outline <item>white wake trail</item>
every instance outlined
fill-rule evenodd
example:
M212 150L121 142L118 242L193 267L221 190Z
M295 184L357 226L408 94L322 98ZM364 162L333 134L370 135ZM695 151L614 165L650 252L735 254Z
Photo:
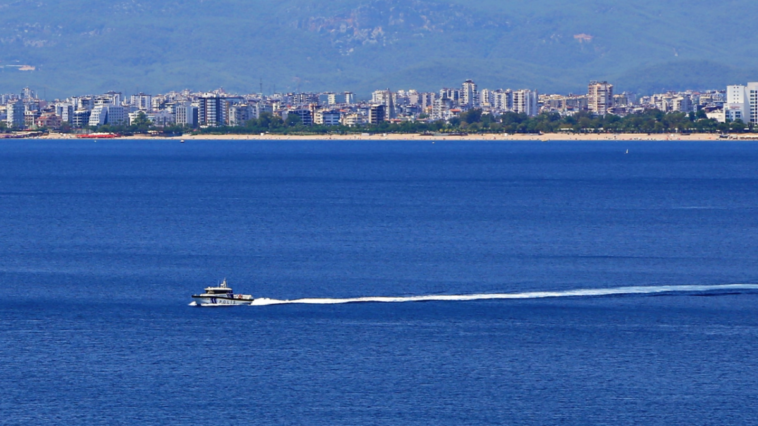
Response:
M720 285L676 285L654 286L636 286L595 289L583 289L559 291L542 291L515 293L503 293L456 295L428 295L401 297L385 297L381 296L349 298L306 298L290 300L281 300L265 298L257 298L253 301L252 306L261 306L285 304L320 304L320 305L370 302L377 303L392 303L438 301L467 301L505 299L527 299L573 297L591 297L621 295L639 295L665 293L693 293L715 291L747 291L758 290L758 284L724 284Z

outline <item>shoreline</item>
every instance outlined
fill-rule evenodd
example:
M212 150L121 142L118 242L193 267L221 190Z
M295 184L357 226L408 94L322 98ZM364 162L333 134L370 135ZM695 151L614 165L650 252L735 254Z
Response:
M687 135L666 133L662 134L568 134L552 133L543 135L533 134L473 134L462 136L430 136L417 134L325 135L279 135L273 134L257 135L235 134L218 135L208 134L204 135L162 136L147 136L143 135L118 137L113 139L132 140L246 140L254 141L275 140L311 140L326 141L330 140L341 141L488 141L536 141L540 142L557 141L721 141L758 141L758 134L732 135L728 138L720 138L719 134L691 134ZM72 134L65 134L51 133L44 136L37 137L34 139L80 139Z

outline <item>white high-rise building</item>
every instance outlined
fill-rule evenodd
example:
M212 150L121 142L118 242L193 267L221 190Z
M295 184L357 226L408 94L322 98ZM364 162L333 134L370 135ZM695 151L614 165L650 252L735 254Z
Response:
M432 92L426 92L418 94L420 98L419 102L420 106L425 110L430 107L432 107L437 96L436 93Z
M198 123L198 107L188 102L185 102L180 104L175 107L175 120L176 124L181 125L185 125L191 127L196 127Z
M725 120L732 121L739 119L746 123L750 118L750 104L748 98L747 87L742 85L733 85L727 86L726 101L724 105Z
M451 115L450 111L453 107L453 103L450 99L444 98L438 98L433 101L432 112L431 118L436 119L448 119Z
M93 127L101 125L106 124L107 121L108 107L104 105L99 105L92 110L89 119L88 125Z
M144 93L139 93L131 96L131 105L137 108L135 109L151 112L153 109L152 96Z
M488 89L484 89L479 92L479 104L484 107L491 107L493 103L493 100L492 91Z
M462 95L461 90L457 89L444 88L439 91L440 99L448 99L452 101L456 105L460 104Z
M83 97L79 98L75 98L75 104L74 102L75 110L91 110L94 106L94 99L90 97Z
M536 116L538 112L538 92L527 89L512 91L513 112L519 113L523 113L529 116Z
M249 102L248 105L250 108L250 119L256 119L260 118L261 108L262 103L253 101L254 102Z
M377 104L383 104L387 103L387 100L390 95L389 91L387 90L377 90L372 93L372 103Z
M108 104L103 104L95 107L90 114L88 125L93 127L106 124L117 125L128 123L128 115L124 107Z
M320 110L315 112L314 117L314 122L315 124L331 126L340 124L341 115L340 111L335 109L336 110Z
M128 121L128 114L125 108L121 106L114 105L110 105L108 108L108 124L117 125L122 124L126 124Z
M461 105L472 107L477 107L479 103L477 86L476 83L469 79L464 82L462 86L462 94Z
M614 97L613 96L613 85L605 81L601 82L595 81L591 81L588 87L588 110L599 115L604 115L608 114L613 106Z
M750 122L758 124L758 82L749 82L747 86L748 101L750 114L749 119Z
M122 99L122 93L120 92L111 91L105 93L104 98L109 99L111 104L116 105L121 105Z
M493 108L500 111L511 111L513 108L513 92L509 89L507 90L497 89L490 94L490 102Z
M73 119L74 106L69 103L59 103L55 105L56 116L57 115L60 117L62 122L68 123L72 123Z
M407 100L409 105L419 105L420 103L420 95L417 90L412 89L407 92Z
M23 102L19 100L15 101L7 104L7 126L15 128L23 128L25 125L25 107Z

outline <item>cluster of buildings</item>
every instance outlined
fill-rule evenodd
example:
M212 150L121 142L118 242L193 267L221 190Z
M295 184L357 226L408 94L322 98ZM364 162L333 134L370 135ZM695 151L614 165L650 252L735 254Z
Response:
M139 93L126 96L120 92L80 96L50 102L38 98L33 90L26 88L19 94L0 95L0 120L4 120L10 128L21 129L47 128L51 129L68 128L76 130L104 125L130 125L141 119L148 120L156 127L176 125L191 127L241 126L252 119L258 119L265 111L286 120L293 114L301 124L357 126L384 122L425 121L449 121L472 109L481 109L483 113L498 116L510 112L534 116L546 112L569 116L583 111L598 115L614 114L622 116L654 109L666 112L693 112L704 111L707 116L722 122L740 119L746 122L758 123L758 83L750 83L746 86L728 86L726 90L670 92L639 97L629 93L614 93L614 85L604 81L591 81L586 94L539 94L536 90L482 89L472 80L465 80L460 87L444 88L436 92L421 92L414 90L377 90L371 94L371 99L360 100L351 92L251 94L241 95L227 93L221 89L210 92L192 92L188 90L155 95Z

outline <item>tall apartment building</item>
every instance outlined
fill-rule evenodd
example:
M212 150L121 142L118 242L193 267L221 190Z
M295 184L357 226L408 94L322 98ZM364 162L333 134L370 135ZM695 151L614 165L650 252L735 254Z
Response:
M23 102L19 100L7 103L7 126L15 128L23 128L25 124L25 107Z
M407 96L408 104L413 105L419 105L420 103L420 94L415 90L409 90L407 94Z
M318 94L318 100L317 104L325 106L329 104L329 94L327 93L320 93L322 94Z
M55 106L55 114L60 117L62 122L68 123L72 123L73 119L74 106L70 103L56 103Z
M724 111L726 120L733 121L739 119L745 122L749 122L751 115L751 107L748 96L747 86L739 85L727 86L726 101L724 105Z
M118 105L110 105L108 108L108 123L116 125L128 123L128 114L126 108Z
M448 99L452 101L456 105L460 103L461 95L461 90L457 89L444 88L440 90L440 99Z
M395 97L391 91L387 89L388 94L386 105L387 107L385 115L385 120L393 119L397 117L396 113L395 104Z
M498 89L492 92L491 92L489 96L491 105L494 109L501 111L509 111L513 110L513 93L510 89L506 90Z
M253 102L249 103L249 107L250 105L252 116L251 114L251 119L258 119L260 118L261 108L262 103L260 102Z
M479 92L479 105L483 107L492 107L493 103L493 91L492 91L488 89L484 89Z
M331 126L340 124L341 115L340 111L335 109L336 110L319 110L314 113L314 122L315 124Z
M226 122L226 99L220 95L210 94L206 94L198 98L198 124L202 126L223 126Z
M608 114L613 106L613 85L605 81L601 82L595 81L591 81L588 87L588 109L589 111L599 115L604 115Z
M422 109L426 110L427 108L432 107L436 98L436 93L432 92L426 92L424 93L420 93L419 96L420 98L419 103L422 108Z
M110 91L105 93L104 97L108 99L109 99L110 103L114 105L120 106L122 101L122 97L123 97L121 92Z
M529 116L536 116L538 112L538 92L527 89L512 91L513 112L519 113L523 113Z
M747 86L748 101L750 114L749 115L749 120L750 122L758 124L758 82L749 82Z
M464 82L462 86L461 97L461 105L472 107L477 107L479 103L478 96L478 92L476 83L469 79Z
M314 93L294 93L287 96L289 104L294 105L298 105L319 104L319 95Z
M186 102L175 106L175 120L176 124L181 125L185 125L191 127L196 127L198 124L198 107L188 102Z
M569 94L565 99L565 109L568 110L579 111L588 109L588 100L587 96L581 95L575 95Z
M92 110L81 109L77 109L73 115L72 124L74 128L82 128L88 125Z
M128 123L128 115L125 108L120 106L108 104L102 104L95 107L91 112L88 123L89 126L97 126L105 124L117 125Z
M248 121L254 118L254 113L253 108L249 105L245 103L241 103L230 106L228 110L228 124L231 126L242 126Z
M157 96L152 98L151 103L153 112L158 110L163 109L163 105L166 101L167 100L163 97L161 96Z
M90 97L79 97L81 98L76 98L75 107L76 110L90 110L95 107L94 106L94 99Z
M147 94L139 93L131 96L130 100L131 105L135 107L136 109L151 112L153 109L152 96Z
M99 105L94 108L91 112L89 119L88 126L97 126L102 125L107 123L107 115L108 113L107 106L103 105Z
M445 98L439 98L434 100L432 110L431 118L438 120L439 119L447 119L450 115L450 111L453 107L453 101L449 99Z
M313 124L313 113L310 108L301 107L287 112L287 115L291 114L295 115L299 117L301 123L306 126L309 126Z
M623 106L630 106L634 104L632 95L625 92L614 95L614 107ZM685 95L690 101L692 100L691 96Z
M680 94L682 95L672 98L672 111L688 113L693 111L693 105L691 97L689 94Z
M372 105L369 110L369 124L377 124L382 122L387 119L386 114L386 105L382 104Z
M355 95L351 92L346 92L344 93L345 99L345 104L351 104L355 103Z
M256 104L256 111L255 109L256 118L260 118L261 114L266 113L274 114L274 106L271 102L265 101L261 101Z
M386 108L384 112L385 121L386 120L396 117L395 106L397 96L389 88L385 90L377 90L372 93L372 104L384 104Z
M343 115L341 121L342 125L349 127L352 127L365 124L366 122L366 117L360 114L356 113L351 113Z
M377 104L379 104L386 103L388 98L391 94L390 94L389 90L378 90L373 92L372 93L372 98L371 102Z
M175 115L166 109L162 109L148 114L148 119L153 122L153 124L159 127L164 127L175 124Z

